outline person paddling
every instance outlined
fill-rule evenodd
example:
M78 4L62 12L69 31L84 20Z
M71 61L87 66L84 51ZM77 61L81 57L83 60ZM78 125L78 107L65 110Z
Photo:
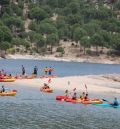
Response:
M42 89L48 89L51 88L47 85L49 84L44 83L44 87L43 85Z
M68 97L69 95L68 90L65 90L65 96Z
M75 91L72 97L73 100L76 100L77 98L77 93Z
M88 93L87 93L84 98L85 101L88 101L89 100L88 95Z
M5 89L3 84L1 92L5 92Z
M115 96L113 103L110 105L115 106L119 106L119 103L116 97Z
M85 97L85 92L83 92L81 96L80 94L80 99L84 99Z

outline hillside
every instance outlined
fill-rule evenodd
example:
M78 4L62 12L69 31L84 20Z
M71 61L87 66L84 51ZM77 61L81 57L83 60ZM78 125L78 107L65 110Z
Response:
M98 57L106 59L109 58L112 60L116 57L118 58L120 54L120 0L63 0L65 1L59 0L24 0L26 1L18 0L2 0L0 3L0 45L1 55L3 58L5 53L9 54L22 53L32 54L37 53L41 55L52 55L56 57L62 57L87 58L100 56Z

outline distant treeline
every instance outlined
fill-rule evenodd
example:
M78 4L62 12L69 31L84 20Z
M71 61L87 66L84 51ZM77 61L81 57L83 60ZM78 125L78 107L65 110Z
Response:
M2 0L0 3L0 49L13 53L19 48L24 49L25 52L29 52L34 53L32 52L45 53L47 50L47 46L51 46L50 47L51 54L53 46L58 46L60 40L65 40L74 41L79 44L86 54L87 48L95 47L96 52L97 56L100 53L98 48L109 48L110 52L114 51L120 53L120 0ZM26 31L25 25L28 19L29 20L28 24L30 24Z

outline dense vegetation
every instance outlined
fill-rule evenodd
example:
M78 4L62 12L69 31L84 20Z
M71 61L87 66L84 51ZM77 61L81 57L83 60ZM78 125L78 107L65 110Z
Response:
M96 55L100 54L99 48L108 48L112 52L120 52L120 0L25 0L27 1L21 0L2 0L0 3L0 49L13 53L16 51L28 52L32 53L35 52L42 53L46 53L48 49L48 45L51 54L54 46L59 46L59 41L62 40L74 41L78 44L80 44L80 49L84 51L84 55L89 48L94 47L96 51ZM29 28L25 29L25 22L29 19L30 21ZM87 54L91 53L90 48ZM65 50L57 48L63 52Z

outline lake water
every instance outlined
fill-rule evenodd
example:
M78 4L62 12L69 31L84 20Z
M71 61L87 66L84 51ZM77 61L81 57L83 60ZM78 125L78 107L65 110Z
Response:
M21 74L21 66L24 65L27 74L31 74L35 65L38 66L39 71L38 72L39 75L43 75L44 74L43 70L46 66L54 68L54 75L63 76L67 76L84 75L90 75L103 74L120 73L120 65L114 64L109 65L105 64L95 64L87 63L71 62L67 62L51 61L47 61L31 60L0 60L0 69L5 69L8 73L17 74Z
M91 105L74 104L62 102L57 102L54 98L58 95L62 95L64 91L56 91L52 94L48 94L40 92L39 88L33 88L22 86L21 87L17 86L13 83L4 83L6 87L7 87L11 89L16 89L18 92L16 96L17 97L0 97L0 129L120 129L120 109L109 108L99 107ZM97 74L116 73L120 73L120 65L108 65L96 64L76 63L44 61L19 60L18 60L1 60L0 63L0 68L5 68L8 72L13 73L15 72L18 73L20 72L20 68L22 64L25 66L27 71L32 70L28 73L31 73L34 65L38 65L40 69L39 73L42 74L41 69L42 69L46 66L49 66L54 67L57 75L62 76L82 75L91 74ZM97 97L104 98L108 100L112 100L114 96L114 94L103 94L101 95L95 94L90 95L93 97ZM119 99L120 99L120 95L117 95ZM0 86L3 84L2 82Z

